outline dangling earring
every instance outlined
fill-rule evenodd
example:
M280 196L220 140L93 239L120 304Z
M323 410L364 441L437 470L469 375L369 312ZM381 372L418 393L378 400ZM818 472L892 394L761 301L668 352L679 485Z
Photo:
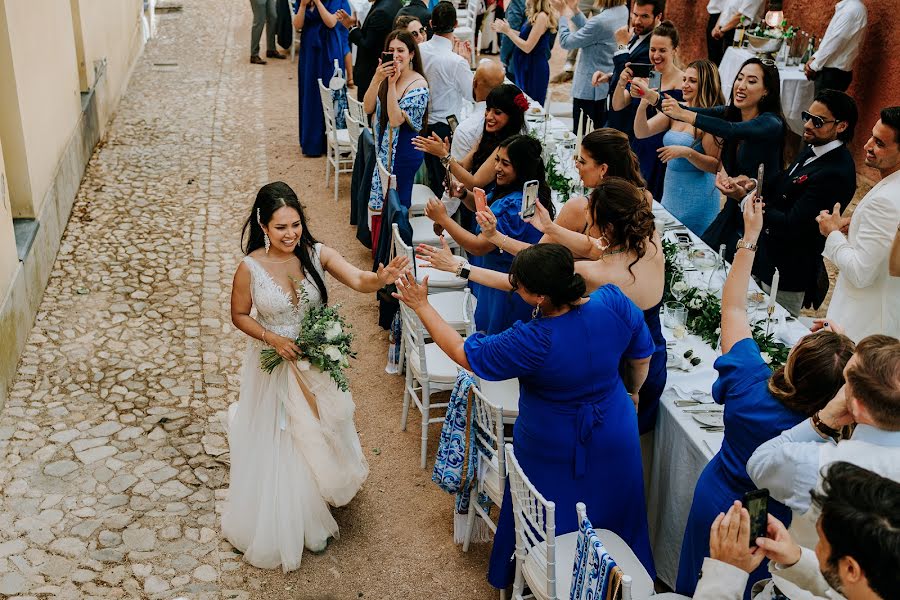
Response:
M270 241L269 237L265 231L262 227L260 212L260 208L257 207L256 215L258 224L263 231L264 237L265 252L268 255L270 247Z
M606 234L602 234L597 240L595 244L596 248L601 252L605 252L610 246L608 239L605 235Z
M532 312L532 319L536 319L539 316L540 312L540 307L541 303L538 303L534 308Z

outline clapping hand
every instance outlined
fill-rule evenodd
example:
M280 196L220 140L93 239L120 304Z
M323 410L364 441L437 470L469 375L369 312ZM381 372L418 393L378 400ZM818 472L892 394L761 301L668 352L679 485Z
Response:
M740 501L735 501L725 514L720 513L712 524L710 534L710 557L734 566L749 573L755 570L761 563L765 556L760 547L750 547L750 519L748 511L742 507Z
M592 86L595 87L608 82L611 80L613 73L605 73L602 71L595 71L592 77Z
M685 121L690 113L692 112L682 107L680 103L668 94L664 94L664 98L662 102L662 112L672 119L680 121Z
M459 259L453 255L444 237L440 235L441 248L436 247L424 244L420 244L416 249L416 257L423 261L420 266L433 268L447 272L455 272L459 263Z
M827 238L833 231L840 231L844 224L841 215L841 207L839 203L836 203L831 212L824 210L815 218L818 224L820 233Z
M430 136L417 136L413 138L412 143L416 149L438 157L443 157L450 153L450 142L448 138L442 140L437 133L432 132Z
M462 40L454 37L453 44L453 52L462 57L466 59L467 61L471 59L471 43L467 40Z
M505 19L495 19L491 25L492 30L498 33L509 35L511 31L511 27Z
M395 282L410 266L410 261L408 257L404 256L397 256L386 266L380 263L376 273L379 280L382 284L387 285Z
M443 226L446 228L445 222L450 219L445 206L443 202L436 197L432 197L427 202L425 208L425 215L435 223Z
M392 296L405 304L414 311L416 311L428 305L428 276L424 276L422 284L418 284L414 276L411 272L407 271L397 282L397 292L392 293Z
M335 14L336 17L342 25L349 29L356 24L356 18L349 14L343 9L339 9ZM310 0L300 0L308 4Z

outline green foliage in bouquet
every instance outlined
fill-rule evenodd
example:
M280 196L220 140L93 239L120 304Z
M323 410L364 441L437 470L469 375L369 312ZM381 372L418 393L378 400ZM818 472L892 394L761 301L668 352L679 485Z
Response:
M353 337L350 326L339 312L340 304L330 306L320 305L307 308L301 322L300 332L295 342L302 352L302 358L329 375L343 392L349 391L349 382L344 372L349 363L349 358L355 358L356 354L351 349ZM283 360L272 347L261 350L260 367L270 374ZM301 304L307 304L306 292L300 286Z

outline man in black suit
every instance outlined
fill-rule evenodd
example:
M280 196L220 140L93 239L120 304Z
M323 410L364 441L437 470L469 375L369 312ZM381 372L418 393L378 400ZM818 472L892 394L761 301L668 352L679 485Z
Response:
M834 90L825 90L816 96L809 109L802 114L804 121L804 147L793 164L773 179L771 187L766 185L770 196L762 198L765 203L764 229L759 241L759 255L754 267L754 274L763 282L766 292L776 267L780 273L777 301L796 317L803 306L820 306L828 289L828 280L821 254L826 240L820 235L816 218L822 210L831 210L835 202L839 202L843 211L848 206L856 191L856 166L847 145L851 141L858 116L855 101L845 93ZM722 185L718 188L733 198L744 198L747 185L746 177L732 188Z
M384 49L385 40L393 28L393 22L402 5L402 0L373 0L374 4L361 26L355 16L349 15L344 10L339 10L336 15L340 22L349 29L349 41L357 46L356 63L353 70L354 81L357 87L357 99L362 100L371 82Z
M611 109L611 97L625 67L629 63L637 63L648 64L651 33L660 22L664 6L664 0L635 0L631 9L630 22L630 28L622 27L615 32L615 40L617 44L617 49L614 55L614 69L610 79L609 114L608 125L626 133L633 137L631 133L633 129L634 111L629 108L614 113Z

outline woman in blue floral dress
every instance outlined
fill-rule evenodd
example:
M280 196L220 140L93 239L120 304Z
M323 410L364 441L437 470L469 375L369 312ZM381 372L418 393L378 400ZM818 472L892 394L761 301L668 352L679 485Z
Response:
M372 82L364 97L364 107L368 114L375 114L373 125L378 157L386 167L397 178L397 191L401 204L410 207L414 178L424 159L424 153L412 145L412 139L421 132L427 122L427 111L429 100L429 91L417 45L411 34L402 30L395 30L387 37L385 51L393 53L393 62L386 64L380 62ZM372 178L369 207L374 210L381 210L384 200L379 172L376 168Z

